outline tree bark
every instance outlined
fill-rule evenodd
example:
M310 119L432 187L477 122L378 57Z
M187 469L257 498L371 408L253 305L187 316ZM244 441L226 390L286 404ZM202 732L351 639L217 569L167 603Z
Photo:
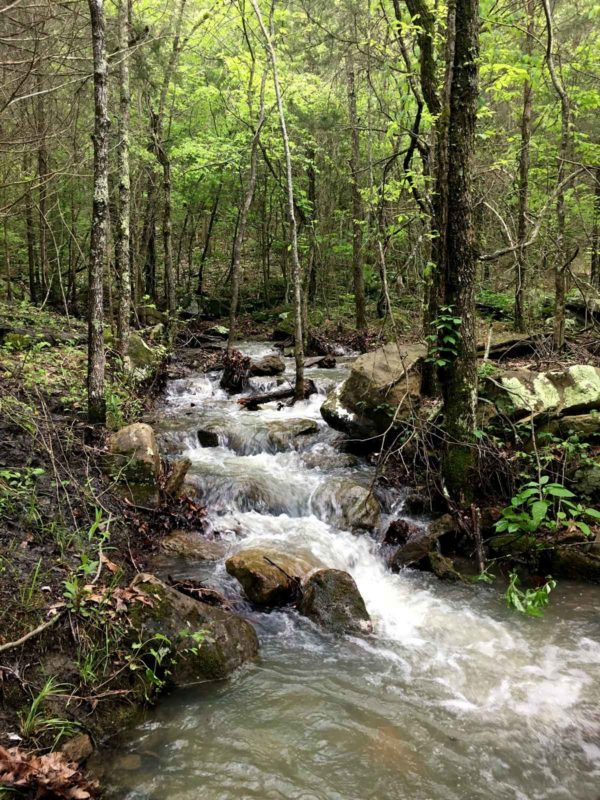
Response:
M241 209L233 247L233 258L231 275L232 291L229 324L229 332L227 350L230 351L235 343L237 316L239 301L242 248L246 231L248 216L253 200L256 187L257 177L258 144L265 117L265 88L267 73L265 69L261 80L259 117L253 135L251 145L250 168L245 196Z
M287 196L287 208L290 227L292 270L292 277L294 293L294 314L295 318L294 333L294 350L296 370L295 399L300 400L304 399L305 392L304 377L304 356L302 318L302 278L298 247L298 234L296 217L291 153L283 103L279 79L276 54L270 34L266 29L260 9L256 0L251 0L252 5L264 38L273 73L273 79L285 156Z
M130 239L131 211L129 148L130 98L129 57L130 0L119 0L118 18L119 34L119 59L120 109L118 139L118 183L119 203L117 225L117 237L115 257L115 264L118 286L117 311L117 349L125 368L129 369L128 356L129 332L131 308Z
M596 288L600 288L600 165L597 165L593 171L594 181L595 187L593 213L593 223L591 247L591 265L590 278L592 285Z
M208 227L205 238L199 264L198 271L196 293L199 297L203 296L204 290L204 270L210 249L211 240L214 226L217 219L223 182L220 181L213 203L210 214Z
M94 74L94 189L89 268L88 305L88 420L94 424L104 424L106 419L106 406L104 394L105 355L103 329L103 277L107 246L107 227L109 198L108 183L108 156L109 134L108 99L108 68L106 52L104 0L88 0L91 22Z
M29 295L31 303L35 304L38 299L38 282L35 252L35 234L33 218L33 208L31 195L31 191L28 184L25 195L25 215L28 267ZM26 157L24 160L24 172L28 176L28 162Z
M348 105L349 120L351 129L351 146L350 177L352 201L352 245L353 251L352 260L353 282L356 316L356 329L362 332L367 328L364 277L362 258L362 204L359 181L360 157L360 138L358 122L355 77L353 61L350 54L347 58L346 68Z
M566 255L565 232L566 213L565 202L565 192L568 187L563 185L566 171L570 147L571 108L570 101L561 78L556 70L554 59L554 26L549 0L541 0L546 20L547 41L546 60L552 83L561 104L561 134L558 158L557 185L559 189L556 201L556 213L557 229L554 267L555 285L554 325L553 338L554 347L558 350L563 350L565 338L565 308L567 289L567 267L570 262Z
M477 366L475 324L475 286L477 259L476 239L473 221L473 206L472 189L478 90L479 30L479 0L456 0L456 23L448 134L448 149L449 155L447 192L451 200L447 208L445 296L444 302L453 318L459 319L456 353L442 369L442 389L444 404L444 423L447 441L443 461L443 472L446 487L452 497L461 504L469 504L476 455L475 438L477 387ZM442 328L441 337L448 333Z
M518 247L517 252L514 315L515 329L519 332L524 332L527 328L526 317L528 312L525 307L527 282L526 244L528 225L527 221L529 190L530 143L532 131L532 122L533 90L529 75L525 80L523 90L523 102L521 122L521 137L518 164L518 216L517 227ZM534 50L535 19L534 15L535 11L534 0L525 0L525 10L527 17L527 28L524 46L524 54L530 59Z

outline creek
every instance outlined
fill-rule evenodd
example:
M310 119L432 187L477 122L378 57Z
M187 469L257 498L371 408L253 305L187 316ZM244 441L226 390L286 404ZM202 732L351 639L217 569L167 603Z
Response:
M220 533L231 553L246 546L273 545L290 553L307 554L353 575L373 620L374 634L362 637L333 637L290 609L258 612L243 601L238 583L226 573L224 563L172 561L168 571L175 577L195 577L222 591L255 626L261 643L260 659L227 681L195 686L166 695L138 726L126 734L108 762L109 797L125 800L477 800L596 800L600 797L600 588L561 582L543 619L527 619L504 607L499 587L450 585L417 570L391 574L375 535L340 530L335 512L314 502L315 491L334 476L371 484L375 468L344 453L339 436L322 422L319 409L326 393L346 376L348 359L340 359L335 370L308 369L320 393L290 408L268 405L258 412L247 411L220 389L218 372L169 382L159 425L162 449L172 458L187 456L192 460L191 479L201 488L209 513L209 526ZM318 421L318 433L293 439L293 446L277 447L269 433L270 422L290 423L300 418ZM403 494L398 492L383 496L382 529L391 517L403 516ZM248 342L239 348L254 359L273 352L269 344ZM217 431L219 447L200 447L198 429ZM272 389L277 379L252 379L252 391Z

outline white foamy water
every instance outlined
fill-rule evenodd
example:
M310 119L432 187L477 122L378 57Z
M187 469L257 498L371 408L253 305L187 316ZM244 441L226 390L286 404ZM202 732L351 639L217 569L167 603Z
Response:
M374 635L363 638L329 636L290 609L263 614L246 608L261 640L261 659L225 683L192 688L170 695L126 740L125 751L138 766L128 772L117 754L110 770L118 777L113 796L130 800L168 798L172 800L270 798L329 800L594 800L600 799L600 693L599 588L560 585L544 620L525 619L504 608L497 588L446 585L420 572L389 573L375 538L342 530L320 516L314 493L332 478L347 477L368 486L373 477L370 467L345 456L336 445L337 436L320 421L321 394L291 408L272 405L259 412L247 412L219 389L218 374L171 382L166 397L161 433L172 452L188 456L193 462L191 474L210 509L210 525L222 533L230 552L248 546L268 544L352 573L374 622ZM318 432L281 449L269 439L269 422L300 419L319 421ZM239 596L239 588L220 563L208 579L231 596ZM219 436L219 448L199 447L198 429L215 430ZM243 349L254 358L270 353L270 346L253 343ZM387 497L388 513L401 505L400 498ZM195 566L186 563L181 574L194 575ZM197 572L206 578L206 564Z

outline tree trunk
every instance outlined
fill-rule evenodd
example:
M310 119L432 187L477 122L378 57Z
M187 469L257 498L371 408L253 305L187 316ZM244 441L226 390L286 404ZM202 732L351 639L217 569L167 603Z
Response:
M250 170L247 187L243 203L241 209L233 247L233 260L231 274L232 292L229 323L229 332L227 350L231 350L235 341L237 316L239 301L242 248L246 230L248 215L253 201L257 179L257 159L260 134L265 118L265 106L264 99L267 73L265 69L262 77L260 93L260 107L259 116L251 144Z
M33 218L33 211L31 195L31 191L28 183L25 196L25 212L26 234L28 262L28 271L29 291L30 301L35 304L38 299L38 283L35 253L35 234ZM27 158L24 161L24 171L28 176L28 167Z
M11 268L10 251L8 236L8 220L5 216L4 223L4 240L5 262L6 290L6 298L9 303L11 303L13 299L12 280Z
M456 0L456 25L448 136L449 165L447 191L451 201L448 205L446 239L447 253L444 302L452 319L460 320L457 326L452 320L440 332L440 345L449 330L458 334L455 346L456 354L448 356L442 371L442 388L444 403L444 423L447 440L443 461L443 470L446 487L453 498L462 504L469 503L476 455L475 438L477 387L477 367L475 325L475 286L477 259L473 214L472 181L475 141L475 130L478 98L479 0Z
M292 274L294 293L294 313L295 317L294 336L294 349L296 370L295 399L299 400L304 399L304 357L302 319L302 278L299 257L297 223L296 218L291 153L283 104L279 80L276 55L270 34L266 28L258 5L257 0L250 0L254 10L265 41L273 72L273 79L283 143L285 156L288 214L290 226L291 242Z
M518 164L518 247L517 251L514 319L515 329L519 332L524 332L527 328L526 320L527 312L525 307L526 297L527 272L525 243L527 236L527 220L529 189L529 178L530 144L532 129L532 103L533 93L531 80L528 76L524 81L523 94L523 105L521 123L521 137ZM524 54L530 59L534 50L535 19L534 15L535 11L534 0L525 0L525 9L527 17L527 28L524 49Z
M364 277L362 259L362 204L359 181L360 157L360 136L359 132L354 67L352 58L349 54L346 65L347 79L348 112L351 129L351 159L350 164L351 174L350 178L352 201L352 243L353 253L352 257L353 281L356 315L356 329L363 332L367 327L365 301Z
M593 214L593 225L591 247L591 267L590 278L592 285L596 288L600 288L600 165L597 165L593 172L595 188Z
M93 207L89 269L88 306L88 418L92 424L104 424L106 417L104 388L105 355L103 329L103 276L107 247L107 227L109 196L108 183L108 156L109 134L108 99L108 71L105 36L105 18L103 0L88 0L90 10L93 50L94 80L94 180Z
M565 334L565 308L567 289L567 267L569 262L566 255L565 232L566 211L565 206L565 194L568 187L564 183L570 146L570 136L571 114L570 102L561 78L556 70L554 60L554 33L552 13L550 7L549 0L541 0L546 19L547 39L546 59L552 83L560 101L561 107L561 134L558 159L557 184L559 188L556 201L556 216L557 224L556 247L554 266L555 282L555 297L553 343L556 350L562 350L564 346Z
M204 270L206 261L209 253L213 229L217 218L223 182L221 181L214 199L209 219L209 223L204 242L199 264L197 282L196 294L200 297L204 294Z
M118 139L118 181L119 203L117 225L117 239L115 257L115 264L118 286L117 311L117 349L125 368L129 369L128 356L129 332L131 308L130 239L131 210L130 187L129 140L130 104L129 57L130 0L119 0L118 18L119 32L119 59L120 109Z
M49 287L49 276L47 242L47 223L46 219L47 201L47 185L49 168L48 163L48 154L46 136L46 120L44 95L40 93L36 99L36 125L39 144L37 150L38 172L38 215L39 243L39 273L41 294L45 296ZM38 74L36 84L38 92L43 91L42 78Z

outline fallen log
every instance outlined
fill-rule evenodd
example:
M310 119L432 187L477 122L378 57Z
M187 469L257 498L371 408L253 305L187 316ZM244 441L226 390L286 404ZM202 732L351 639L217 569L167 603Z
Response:
M237 403L248 410L257 410L260 405L270 402L289 399L293 399L295 394L295 387L290 385L288 387L276 389L272 391L240 398ZM317 392L315 383L309 379L305 381L304 400Z
M327 369L335 368L336 364L336 358L330 354L323 355L306 359L304 364L305 368L309 368L317 366Z

